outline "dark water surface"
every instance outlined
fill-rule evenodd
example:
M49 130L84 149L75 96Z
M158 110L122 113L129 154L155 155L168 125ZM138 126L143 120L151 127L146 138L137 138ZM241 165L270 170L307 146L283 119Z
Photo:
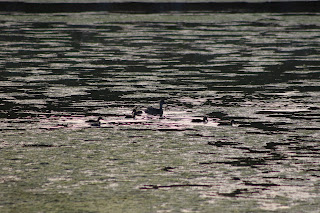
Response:
M311 13L305 14L198 13L130 14L94 13L46 14L4 13L0 15L0 165L0 212L231 212L316 212L320 207L320 56L320 15ZM165 99L163 118L143 114L135 119L124 118L134 107L143 110L150 105L157 106L160 99ZM85 121L103 117L100 127L92 127ZM208 116L208 123L191 123L192 119ZM219 126L219 122L229 122L235 120L235 125Z

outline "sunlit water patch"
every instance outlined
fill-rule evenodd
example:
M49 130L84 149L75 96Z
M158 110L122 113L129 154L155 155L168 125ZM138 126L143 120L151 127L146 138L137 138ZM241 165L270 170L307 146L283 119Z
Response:
M1 14L0 31L0 92L0 151L2 156L0 185L2 198L0 211L52 211L90 211L105 212L111 209L121 209L125 212L177 212L181 211L202 212L230 212L234 210L246 212L276 211L281 212L306 212L319 210L319 140L320 136L319 55L320 22L318 14L224 14L138 14L134 15L95 13L29 15L18 14ZM149 106L159 107L160 99L165 100L163 116L152 116L143 112ZM125 118L132 114L133 108L144 113L133 118Z

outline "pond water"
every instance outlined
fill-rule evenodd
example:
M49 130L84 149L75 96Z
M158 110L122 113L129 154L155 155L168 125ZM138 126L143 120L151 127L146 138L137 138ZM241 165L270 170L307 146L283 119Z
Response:
M0 166L0 212L272 212L316 212L320 207L320 43L320 14L238 13L192 13L124 14L100 13L86 13L42 14L0 13ZM125 118L133 109L144 110L149 106L158 106L161 99L165 100L163 117L142 114L134 118ZM102 117L100 127L91 126L86 120ZM208 116L208 122L192 123L192 119L201 119Z

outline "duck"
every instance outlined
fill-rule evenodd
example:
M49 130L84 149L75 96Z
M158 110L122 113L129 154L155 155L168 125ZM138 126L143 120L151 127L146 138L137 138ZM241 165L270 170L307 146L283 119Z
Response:
M136 108L135 110L134 108L131 115L126 115L125 118L135 118L135 117L137 114Z
M163 114L163 108L162 108L164 103L166 102L163 100L161 100L160 103L160 108L155 108L151 106L148 107L145 111L145 113L152 115L160 115L161 118Z
M100 120L104 119L100 116L97 120L89 120L85 122L89 123L91 126L95 126L100 127L101 123Z
M141 110L137 110L140 108L136 107L134 108L136 116L139 116L143 114L143 111Z
M218 122L218 126L233 126L235 123L235 121L233 120L229 121L220 121Z
M202 123L200 122L207 123L208 121L208 120L206 116L204 116L203 119L192 119L191 123L192 122L197 123Z

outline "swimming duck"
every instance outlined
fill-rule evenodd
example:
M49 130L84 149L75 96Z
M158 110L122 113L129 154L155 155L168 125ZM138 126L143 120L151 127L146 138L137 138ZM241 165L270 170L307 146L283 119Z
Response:
M91 120L85 121L88 123L92 126L96 126L100 127L101 123L100 120L104 119L101 117L100 117L96 120Z
M201 122L205 123L209 121L208 120L206 116L204 116L203 119L192 119L191 123L192 122L197 123L201 123Z
M163 114L163 107L162 109L164 102L165 104L164 100L161 100L160 103L160 108L155 108L151 106L146 109L145 111L147 114L156 115L160 115L161 118Z
M138 109L140 108L136 107L132 110L135 111L136 116L142 115L143 113L143 111L139 110Z
M229 121L220 121L218 122L218 126L233 126L235 123L235 121L233 120Z
M135 117L137 114L136 108L135 110L134 108L131 115L126 115L125 118L135 118Z

